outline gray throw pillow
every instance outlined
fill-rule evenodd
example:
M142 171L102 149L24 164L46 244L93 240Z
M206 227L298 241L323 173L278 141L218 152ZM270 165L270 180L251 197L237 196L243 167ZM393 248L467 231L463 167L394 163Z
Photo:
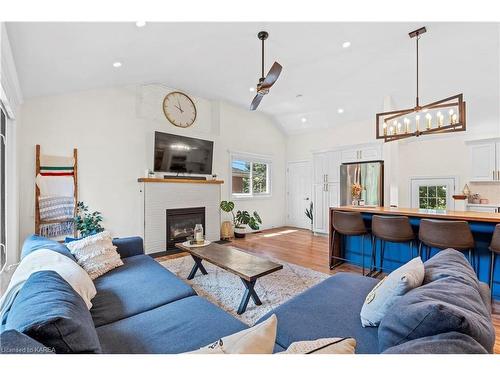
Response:
M423 284L427 284L440 279L453 276L457 278L457 282L461 282L472 285L479 289L479 281L473 269L463 253L453 249L447 249L438 252L438 253L424 263L425 275Z
M420 257L416 257L407 263L392 272L377 284L367 296L360 312L361 321L363 327L372 326L378 326L385 315L398 299L409 291L421 285L424 278L424 265Z
M413 340L425 337L453 331L465 334L471 337L485 348L488 352L492 352L495 339L495 332L486 307L479 293L474 284L467 284L453 276L448 276L417 288L409 292L398 301L382 320L378 330L379 348L381 353L391 347Z

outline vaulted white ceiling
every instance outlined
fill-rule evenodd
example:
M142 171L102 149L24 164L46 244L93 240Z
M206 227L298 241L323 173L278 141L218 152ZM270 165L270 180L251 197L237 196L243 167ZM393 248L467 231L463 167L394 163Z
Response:
M135 23L8 23L7 28L24 97L32 97L64 93L95 88L144 83L162 83L208 99L223 99L248 108L254 94L248 89L256 84L260 74L260 42L256 36L258 31L267 30L270 35L266 45L266 73L275 59L284 66L281 77L262 102L258 110L273 116L286 132L291 134L353 122L373 120L376 112L383 110L383 98L389 95L396 106L413 106L415 98L415 42L408 37L408 32L421 27L422 23L149 23L141 29ZM481 111L499 104L499 24L487 23L426 23L428 31L421 39L421 101L425 103L463 92L467 101L476 102L471 111ZM122 67L118 69L112 67L114 61L122 62ZM342 48L343 41L351 41L351 48ZM345 112L339 115L338 108Z

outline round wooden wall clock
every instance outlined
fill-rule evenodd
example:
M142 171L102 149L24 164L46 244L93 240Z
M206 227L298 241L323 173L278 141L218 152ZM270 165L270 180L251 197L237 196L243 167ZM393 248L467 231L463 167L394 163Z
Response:
M169 122L178 127L186 128L191 126L195 122L197 114L196 106L190 97L183 93L175 91L168 94L163 101L163 110L165 115Z

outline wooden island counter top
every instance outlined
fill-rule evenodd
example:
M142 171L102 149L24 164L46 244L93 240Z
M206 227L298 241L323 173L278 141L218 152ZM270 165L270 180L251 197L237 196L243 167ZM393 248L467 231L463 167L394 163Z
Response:
M436 219L461 220L468 221L494 223L500 223L500 213L465 211L439 210L434 210L410 208L384 207L379 206L375 207L371 206L341 206L339 207L331 207L330 210L349 211L354 211L364 213L386 215L394 215L423 218Z

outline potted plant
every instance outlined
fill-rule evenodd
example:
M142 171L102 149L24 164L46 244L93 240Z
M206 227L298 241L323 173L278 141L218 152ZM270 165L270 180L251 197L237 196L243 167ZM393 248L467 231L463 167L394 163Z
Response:
M259 225L263 223L258 213L255 210L252 215L247 211L242 211L238 210L235 215L234 210L235 204L231 201L221 201L220 206L221 210L228 213L231 213L234 227L234 233L236 238L245 238L245 229L247 225L253 230L259 230Z
M100 224L103 219L100 212L96 211L90 213L88 207L82 202L78 202L77 205L76 214L74 220L76 227L81 237L85 237L104 231L104 229Z
M311 200L309 209L306 209L305 211L305 215L310 219L311 231L313 231L313 203Z

